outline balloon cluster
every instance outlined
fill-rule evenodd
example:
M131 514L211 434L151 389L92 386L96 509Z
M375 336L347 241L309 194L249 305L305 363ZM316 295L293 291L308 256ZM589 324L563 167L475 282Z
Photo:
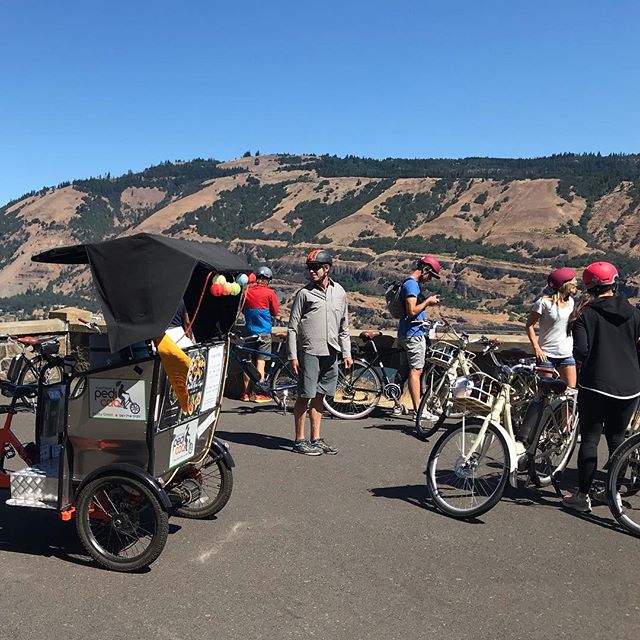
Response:
M255 276L253 273L247 274L241 273L236 277L235 281L228 282L225 276L221 274L216 275L212 280L210 292L213 296L239 295L242 290L242 288L255 281Z

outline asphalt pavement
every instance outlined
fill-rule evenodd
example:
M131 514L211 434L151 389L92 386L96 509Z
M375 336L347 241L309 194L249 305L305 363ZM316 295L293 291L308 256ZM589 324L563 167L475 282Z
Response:
M171 517L169 538L163 553L148 570L135 574L119 574L100 569L85 555L76 537L74 523L61 523L54 514L6 507L0 494L0 562L3 578L1 639L65 638L182 640L194 638L239 639L320 638L324 639L409 638L463 639L636 638L639 630L638 559L640 541L617 528L606 506L597 507L591 516L577 516L561 509L553 491L512 490L493 510L473 522L458 522L436 512L426 499L424 468L430 446L402 430L410 423L383 412L358 422L324 419L323 436L341 452L336 456L309 457L291 453L293 418L276 413L272 407L225 400L217 434L230 443L236 463L232 500L214 520L200 522ZM27 427L32 416L19 415L18 426Z

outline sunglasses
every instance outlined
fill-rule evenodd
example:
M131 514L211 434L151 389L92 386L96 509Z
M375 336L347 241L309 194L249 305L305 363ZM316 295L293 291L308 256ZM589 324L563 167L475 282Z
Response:
M324 269L325 265L321 263L312 263L307 265L307 270L316 272L322 269Z

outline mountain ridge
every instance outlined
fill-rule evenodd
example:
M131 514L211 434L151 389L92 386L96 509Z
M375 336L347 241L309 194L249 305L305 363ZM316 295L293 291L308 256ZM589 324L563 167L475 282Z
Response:
M57 298L77 304L92 302L89 278L75 270L30 263L32 254L57 246L104 239L142 231L223 242L255 262L272 263L284 293L304 280L302 258L305 248L321 244L336 253L336 277L367 298L366 307L355 313L355 324L364 323L368 315L379 324L389 323L380 299L386 282L411 269L411 262L421 253L434 253L443 260L448 277L437 285L452 309L463 318L479 309L488 322L509 323L525 310L529 300L543 289L545 272L565 262L578 267L595 258L607 256L619 265L627 280L628 292L636 296L640 271L640 156L560 155L530 160L478 159L450 160L372 160L359 157L271 155L249 156L225 162L198 159L188 162L164 163L135 174L79 180L29 194L0 208L0 225L6 240L0 252L0 285L4 294L0 307L15 311L15 304L49 307ZM440 175L406 175L431 169Z

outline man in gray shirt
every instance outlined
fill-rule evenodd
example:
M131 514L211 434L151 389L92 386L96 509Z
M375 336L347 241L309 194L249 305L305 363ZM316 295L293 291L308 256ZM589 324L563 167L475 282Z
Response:
M295 433L294 451L306 455L337 454L338 450L330 446L320 436L324 395L333 396L336 391L338 375L338 358L341 353L345 368L350 368L352 364L346 293L343 288L328 276L333 262L331 255L325 249L314 249L308 254L306 262L311 282L297 292L292 306L288 328L288 357L292 370L300 376L297 399L294 407ZM305 423L308 412L310 421L310 440L305 439Z

